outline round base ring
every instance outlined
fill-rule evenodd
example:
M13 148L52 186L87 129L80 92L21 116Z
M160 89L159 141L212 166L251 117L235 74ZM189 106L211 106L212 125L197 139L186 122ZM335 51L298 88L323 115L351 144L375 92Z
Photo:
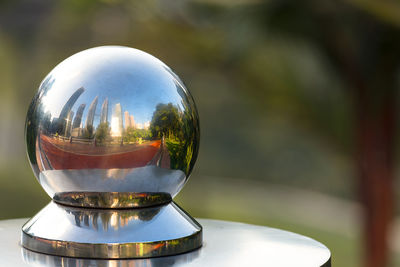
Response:
M180 254L199 248L202 244L202 228L200 224L173 202L160 206L130 209L102 209L70 207L58 204L52 201L22 227L22 233L21 242L24 247L30 250L53 255L84 258L120 259L127 258L146 258Z

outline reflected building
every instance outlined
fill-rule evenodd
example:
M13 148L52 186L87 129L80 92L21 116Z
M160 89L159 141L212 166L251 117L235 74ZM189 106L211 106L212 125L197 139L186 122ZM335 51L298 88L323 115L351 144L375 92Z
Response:
M127 128L132 127L130 121L130 116L128 111L125 111L124 114L125 125L125 129L129 129Z
M108 121L108 98L106 98L103 103L102 105L101 112L100 123L107 123Z
M67 102L63 107L60 113L59 117L56 121L57 126L54 128L56 128L55 131L61 134L65 132L66 120L69 115L71 110L73 106L77 100L85 90L83 87L81 87L74 92Z
M65 132L66 133L64 133L66 137L69 137L71 134L72 123L72 119L74 114L75 113L71 110L68 115L66 119Z
M122 136L123 128L122 110L120 102L119 104L118 102L115 106L112 117L111 122L111 135L114 136Z
M67 214L69 214L73 217L69 217L74 221L75 225L81 228L94 229L97 231L107 232L112 229L117 230L126 226L142 222L149 221L161 211L165 206L156 206L143 209L130 209L124 210L120 212L116 212L111 210L80 210L75 208L71 208L67 207L63 208Z
M98 96L96 96L89 107L88 113L85 126L85 127L88 131L90 127L91 128L93 129L93 124L95 112L97 105L98 100Z
M143 129L148 130L150 127L150 121L146 121L148 122L140 123L138 123L134 126L138 129Z
M72 127L71 136L76 137L80 136L82 134L81 131L81 126L83 113L86 106L86 104L81 104L78 109L72 124Z
M81 87L73 93L69 100L67 102L62 109L60 113L59 119L61 120L65 120L69 114L73 106L77 100L84 91L84 89L85 88Z
M133 115L130 115L130 123L131 127L136 128L134 117Z

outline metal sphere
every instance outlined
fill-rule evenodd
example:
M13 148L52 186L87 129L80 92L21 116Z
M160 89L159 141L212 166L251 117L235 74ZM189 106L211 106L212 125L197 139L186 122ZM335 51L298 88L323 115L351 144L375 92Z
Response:
M89 207L142 207L168 202L180 191L190 175L198 153L199 141L199 124L197 111L192 97L180 79L171 69L158 59L142 51L132 48L116 46L103 46L82 51L66 59L54 68L43 81L29 108L26 123L26 141L29 160L36 177L47 193L57 202L70 205Z

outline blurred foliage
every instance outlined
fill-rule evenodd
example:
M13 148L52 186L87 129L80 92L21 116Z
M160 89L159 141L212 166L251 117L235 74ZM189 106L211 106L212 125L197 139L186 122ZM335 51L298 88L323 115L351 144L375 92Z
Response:
M341 1L313 0L300 1L280 0L259 1L255 0L214 1L210 0L182 1L165 1L157 0L135 1L110 0L94 1L67 0L55 1L47 0L35 1L24 0L0 2L0 138L0 218L30 216L44 206L48 198L34 179L26 158L23 138L25 117L30 102L42 79L58 63L70 55L90 47L114 44L131 46L153 54L171 66L183 79L196 100L201 120L201 148L192 181L205 176L239 178L250 181L290 186L314 191L349 200L355 200L353 158L355 113L353 106L351 77L362 77L379 97L380 75L390 81L399 77L397 71L389 74L388 69L395 69L399 52L398 46L393 46L399 39L400 4L396 1L348 0ZM182 195L183 206L195 216L237 220L279 227L310 235L328 244L333 251L338 266L354 266L359 248L358 235L349 238L312 226L281 219L277 216L259 217L263 210L220 203L225 196L224 186L216 187L215 212L200 206L208 187L215 186L212 179L189 184ZM192 202L192 191L202 193L197 202ZM174 138L166 141L169 149L174 152ZM238 192L250 190L245 183L238 186ZM354 69L362 70L355 75L346 75ZM250 213L241 216L240 209L247 209ZM262 203L266 201L262 196L253 196ZM353 62L361 62L355 68Z

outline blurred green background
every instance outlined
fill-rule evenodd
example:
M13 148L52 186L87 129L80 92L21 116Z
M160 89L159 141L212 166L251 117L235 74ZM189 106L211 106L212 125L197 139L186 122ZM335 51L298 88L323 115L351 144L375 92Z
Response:
M334 266L363 266L364 248L362 206L359 201L356 157L357 153L357 90L352 89L358 81L364 81L368 88L365 92L373 95L372 100L398 89L400 5L397 1L369 1L365 0L327 1L323 0L291 1L224 0L168 1L155 0L135 1L26 0L22 1L0 1L0 219L32 216L50 200L33 176L25 154L24 133L24 122L28 106L41 81L53 67L67 57L81 50L96 46L116 44L138 48L158 57L178 73L194 96L200 114L201 130L201 146L197 164L189 182L175 200L195 217L231 220L276 227L307 235L322 242L332 250ZM400 266L400 219L394 219L389 237L389 266ZM400 202L398 186L394 190L395 203ZM382 82L386 88L378 88Z

